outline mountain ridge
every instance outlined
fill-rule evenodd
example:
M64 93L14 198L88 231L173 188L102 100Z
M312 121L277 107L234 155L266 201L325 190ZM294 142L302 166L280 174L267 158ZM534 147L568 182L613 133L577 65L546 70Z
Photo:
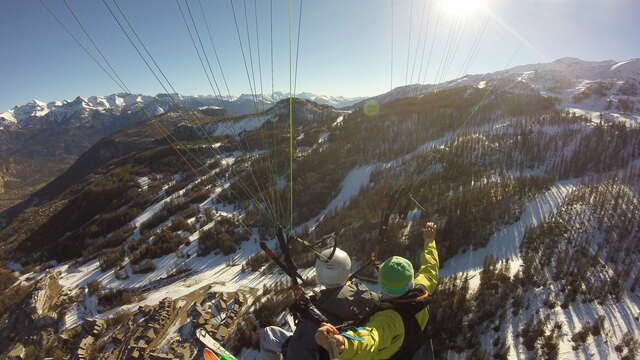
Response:
M543 93L560 98L563 107L576 110L588 116L598 116L602 113L612 119L630 121L640 124L640 57L621 61L612 60L596 61L587 61L571 57L564 57L551 62L521 65L485 74L469 74L438 84L414 84L397 87L385 93L367 99L356 104L352 108L361 107L366 101L373 100L382 103L405 97L419 96L433 91L439 91L453 87L469 85L486 86L487 82L512 81L526 84Z
M232 113L237 115L254 112L257 105L259 109L271 106L284 98L288 98L288 94L281 92L274 92L273 96L267 95L242 94L238 96L231 97L225 96L221 98L210 95L186 95L161 93L154 96L138 94L116 93L104 96L77 96L72 101L64 100L45 102L35 99L25 104L14 107L0 114L0 130L4 128L21 128L31 126L46 126L48 121L52 123L63 120L71 114L81 111L87 112L92 111L106 112L111 111L116 113L136 111L143 106L153 115L158 115L174 107L173 100L182 106L193 109L212 106L226 108ZM349 106L363 98L361 97L352 97L318 95L308 92L303 92L295 96L299 98L308 99L321 104L330 105L337 108Z

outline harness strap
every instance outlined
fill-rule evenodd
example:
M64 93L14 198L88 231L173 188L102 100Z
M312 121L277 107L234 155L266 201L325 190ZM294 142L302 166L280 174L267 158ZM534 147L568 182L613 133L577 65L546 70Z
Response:
M404 338L401 347L389 360L411 359L416 352L427 342L427 338L424 334L424 329L421 328L419 323L415 316L422 310L427 308L430 301L428 292L423 287L418 287L408 291L403 297L397 298L391 301L392 308L401 316L404 328Z
M411 359L416 351L426 343L427 339L424 335L419 323L415 316L417 312L409 307L402 306L395 309L402 318L404 329L404 338L400 350L393 355L390 359L391 360Z

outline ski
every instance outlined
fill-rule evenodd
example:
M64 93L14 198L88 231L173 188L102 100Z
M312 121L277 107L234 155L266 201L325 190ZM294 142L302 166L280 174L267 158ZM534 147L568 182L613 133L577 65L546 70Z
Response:
M196 336L200 342L201 342L209 349L205 349L204 354L207 357L207 350L214 352L216 354L209 354L209 356L213 355L217 355L216 357L212 357L206 358L212 360L218 359L225 360L236 360L238 359L228 351L219 343L209 335L207 331L203 328L196 329Z

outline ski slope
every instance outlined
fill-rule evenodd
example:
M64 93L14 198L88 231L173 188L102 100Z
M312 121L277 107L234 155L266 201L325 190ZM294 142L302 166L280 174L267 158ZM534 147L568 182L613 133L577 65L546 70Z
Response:
M535 226L543 222L556 211L563 202L566 196L575 186L576 180L555 183L549 190L536 196L536 198L527 203L519 220L512 224L505 226L491 237L486 247L459 254L450 259L441 267L440 274L443 277L458 273L473 271L482 268L485 257L489 255L493 255L500 260L509 260L518 261L519 247L527 228Z
M445 144L452 138L453 133L448 133L443 136L434 140L427 141L412 152L390 161L383 163L376 163L363 165L356 167L349 172L341 184L339 193L319 214L304 224L297 227L294 231L299 232L307 225L311 230L331 211L339 209L344 206L364 188L370 184L370 177L373 171L379 168L397 167L409 160L420 154Z
M304 224L297 227L295 231L300 232L306 225L313 229L323 218L329 212L340 208L344 206L365 187L370 183L370 176L375 167L374 165L364 165L352 169L346 176L341 185L340 193L322 210L322 212Z
M247 116L239 121L233 120L217 123L215 130L213 133L214 136L231 136L238 137L241 133L255 130L259 128L268 121L274 121L274 116L270 114L264 114Z

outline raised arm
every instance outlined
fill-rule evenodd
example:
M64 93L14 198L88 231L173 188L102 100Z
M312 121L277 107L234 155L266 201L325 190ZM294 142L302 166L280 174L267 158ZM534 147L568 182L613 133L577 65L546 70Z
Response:
M432 223L426 223L423 236L424 238L424 251L421 258L421 266L415 278L415 285L423 286L429 293L433 293L437 287L439 268L439 259L435 241L436 225Z

